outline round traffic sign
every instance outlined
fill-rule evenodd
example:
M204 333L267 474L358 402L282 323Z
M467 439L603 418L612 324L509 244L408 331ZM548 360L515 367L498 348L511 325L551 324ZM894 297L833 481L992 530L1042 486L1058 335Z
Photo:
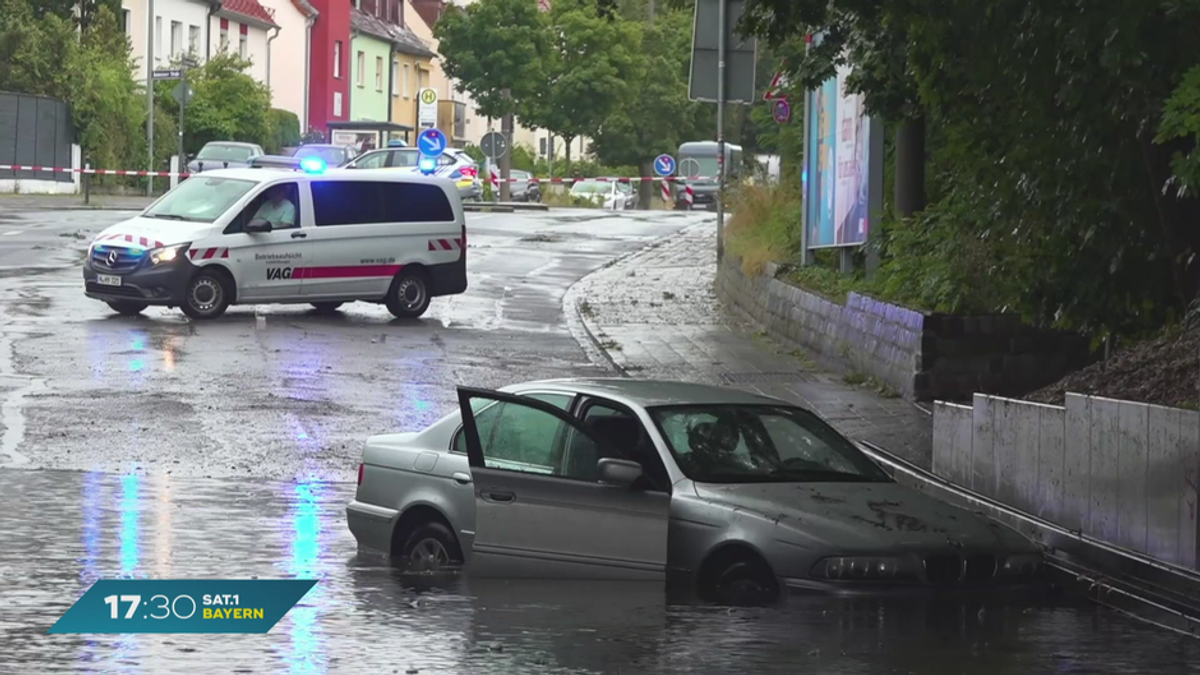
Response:
M426 88L420 91L420 101L427 105L431 105L437 102L437 91L431 88Z
M486 157L493 159L498 159L506 155L508 148L508 143L503 133L493 131L486 134L481 140L480 147Z
M785 99L778 99L773 103L772 110L774 119L777 123L784 124L791 120L791 110L789 102Z
M685 158L680 164L679 169L681 174L689 178L696 178L700 177L701 165L695 158Z
M438 157L444 152L447 146L447 140L444 134L434 127L421 132L417 140L417 144L421 154L431 157Z
M654 164L654 169L657 175L664 177L671 176L676 171L676 163L674 158L668 154L662 154L655 159Z

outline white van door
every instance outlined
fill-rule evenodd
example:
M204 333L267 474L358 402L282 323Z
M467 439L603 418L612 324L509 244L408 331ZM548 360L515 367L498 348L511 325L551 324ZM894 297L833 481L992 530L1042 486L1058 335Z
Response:
M246 208L226 227L223 239L228 242L229 263L238 285L238 302L271 301L301 296L306 269L312 262L311 226L304 227L305 222L311 223L311 215L305 207L299 182L274 183L252 199ZM253 220L267 220L271 230L263 232L246 231Z

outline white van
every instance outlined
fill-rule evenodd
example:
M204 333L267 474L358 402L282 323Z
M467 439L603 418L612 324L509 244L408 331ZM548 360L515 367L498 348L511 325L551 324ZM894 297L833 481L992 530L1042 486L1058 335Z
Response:
M120 314L137 314L150 305L180 307L190 318L218 318L231 304L308 303L323 311L333 311L347 301L383 303L398 318L416 318L425 312L432 297L463 293L466 289L466 227L459 191L452 180L383 170L297 172L269 169L231 169L206 172L186 180L132 219L107 228L93 240L83 266L86 296L103 301Z

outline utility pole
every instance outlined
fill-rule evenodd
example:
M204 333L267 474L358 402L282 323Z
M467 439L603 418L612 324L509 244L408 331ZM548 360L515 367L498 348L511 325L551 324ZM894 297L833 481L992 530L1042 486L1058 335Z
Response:
M648 0L648 22L650 26L654 26L655 12L655 0Z
M719 5L718 32L718 62L717 107L718 175L717 208L717 258L719 263L723 258L724 246L723 238L724 220L725 176L725 155L724 122L726 70L726 40L727 0L720 0Z
M505 153L500 159L500 168L499 201L504 202L510 201L510 186L508 182L511 168L511 151ZM512 148L512 136L514 129L514 114L508 110L501 119L501 132L505 139L507 148ZM511 90L504 89L501 96L507 101L512 99Z
M148 0L147 7L147 56L146 60L147 74L146 84L147 88L147 104L148 108L147 129L148 153L148 171L154 171L154 80L153 76L155 48L155 23L154 0ZM153 190L153 176L147 176L146 196L152 196Z

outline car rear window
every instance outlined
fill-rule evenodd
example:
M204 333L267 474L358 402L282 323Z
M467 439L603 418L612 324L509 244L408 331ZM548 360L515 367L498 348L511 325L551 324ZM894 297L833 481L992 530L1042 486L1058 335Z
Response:
M417 183L370 181L313 181L311 185L315 225L322 226L408 222L455 222L454 211L444 191L436 185Z

